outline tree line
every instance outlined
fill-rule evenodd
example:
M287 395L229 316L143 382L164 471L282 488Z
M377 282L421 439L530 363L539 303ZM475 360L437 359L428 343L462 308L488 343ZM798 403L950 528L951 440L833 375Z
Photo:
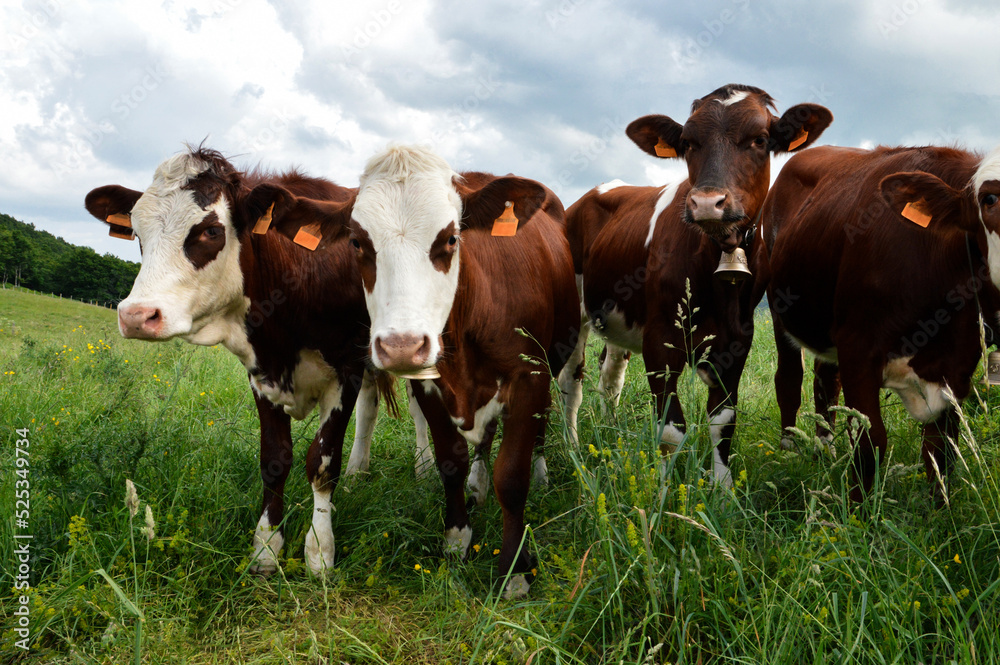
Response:
M21 222L5 214L0 214L0 277L4 286L10 284L81 300L115 305L127 296L139 270L138 263L123 260L111 254L100 255L90 248L74 245L43 230L36 229L33 224Z

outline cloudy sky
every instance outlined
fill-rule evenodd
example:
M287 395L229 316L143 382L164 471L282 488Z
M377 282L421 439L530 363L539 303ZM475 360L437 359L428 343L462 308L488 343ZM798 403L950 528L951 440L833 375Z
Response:
M713 0L690 2L586 0L376 0L372 2L305 0L28 1L0 2L0 210L74 242L138 261L137 244L108 238L106 228L83 210L84 195L95 186L116 183L144 190L157 164L189 142L205 140L240 166L298 167L353 187L367 157L391 141L429 143L456 168L515 173L547 183L568 205L590 187L617 177L635 184L663 184L679 166L644 155L624 136L624 126L641 115L661 112L683 123L692 100L732 81L762 87L778 100L779 111L806 100L827 105L836 118L819 142L841 145L953 143L984 151L1000 142L1000 5L992 0L847 0L832 2Z

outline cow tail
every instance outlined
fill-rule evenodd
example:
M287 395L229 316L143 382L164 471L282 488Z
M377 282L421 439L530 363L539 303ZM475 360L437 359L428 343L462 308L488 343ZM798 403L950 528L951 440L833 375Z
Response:
M383 401L388 412L394 419L400 416L398 397L396 389L396 377L389 373L381 370L372 369L379 398Z

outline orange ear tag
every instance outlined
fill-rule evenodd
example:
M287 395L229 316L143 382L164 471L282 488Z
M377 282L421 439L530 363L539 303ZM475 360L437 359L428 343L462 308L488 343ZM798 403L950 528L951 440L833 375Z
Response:
M801 145L807 140L808 136L808 132L804 128L800 128L799 133L793 141L789 144L788 151L791 151L797 148Z
M257 221L252 231L255 234L265 234L269 228L272 220L272 213L274 204L273 201L267 210Z
M132 226L129 214L117 213L108 216L106 219L107 223L120 227L131 228Z
M313 224L300 228L293 240L295 243L312 251L316 249L322 237L319 224Z
M117 225L112 225L109 229L109 236L127 240L134 240L135 237L130 228Z
M665 158L677 157L677 153L675 149L666 143L661 136L658 141L658 143L654 146L654 150L657 156Z
M508 237L516 235L518 221L513 212L513 203L508 200L505 204L505 208L501 216L496 219L492 228L491 235Z
M922 227L926 228L933 217L927 212L925 199L921 198L921 200L908 202L901 211L901 215L905 218Z

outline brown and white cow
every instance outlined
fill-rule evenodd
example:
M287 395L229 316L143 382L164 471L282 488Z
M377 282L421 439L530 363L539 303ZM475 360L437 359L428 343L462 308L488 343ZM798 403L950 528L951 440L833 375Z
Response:
M861 484L852 487L852 499L859 500L871 489L878 464L884 459L887 437L880 410L880 387L893 390L911 416L923 424L922 454L935 497L944 499L944 477L951 467L953 454L948 440L959 433L955 405L967 395L981 354L979 315L994 323L999 294L990 283L991 269L998 258L1000 219L995 210L1000 186L999 164L962 150L940 147L855 149L822 147L791 158L779 175L765 203L761 226L764 249L760 258L770 277L767 293L783 295L770 299L778 346L777 395L784 425L794 424L801 378L800 346L839 371L845 404L864 414L872 423L854 450L854 470ZM831 382L836 375L831 371L819 383ZM835 399L838 386L834 384L826 391Z
M477 442L491 421L502 417L503 436L493 470L494 488L503 513L503 535L499 560L500 575L512 574L506 590L508 596L527 592L531 568L526 551L520 551L533 448L543 442L550 399L550 372L558 374L566 361L560 351L572 348L578 312L570 251L564 234L562 205L552 192L536 182L513 176L499 177L481 173L456 174L443 159L424 147L393 146L371 158L362 174L356 202L340 216L344 237L350 236L361 273L371 323L370 356L375 367L402 375L435 374L439 377L411 380L412 391L429 425L446 497L445 526L446 550L465 556L472 538L462 483L470 468L466 439ZM511 235L494 236L494 224L509 203L516 219L505 223Z
M709 390L708 407L714 451L714 477L723 484L731 484L728 460L738 394L738 384L753 335L753 308L763 287L752 279L734 285L714 277L722 252L743 247L753 262L759 243L754 243L754 227L769 186L770 154L800 150L814 142L833 119L825 107L809 103L791 107L779 118L772 113L774 102L766 92L749 86L727 85L696 101L684 126L665 116L647 116L633 121L626 133L645 152L661 158L684 158L689 178L660 187L632 187L618 181L590 190L567 211L567 230L581 287L585 321L608 342L607 358L602 369L601 387L614 403L622 386L627 351L642 352L658 411L664 420L661 441L665 452L682 443L686 422L676 395L676 383L684 367L693 360ZM586 325L571 361L581 375L587 333Z
M254 570L273 572L283 544L283 488L293 460L290 418L302 419L319 407L320 427L308 452L307 475L315 494L312 522L304 547L309 569L317 573L333 565L334 539L331 526L331 495L340 475L343 438L357 400L356 437L349 472L366 469L380 390L388 389L387 381L378 386L367 368L368 318L359 272L347 240L325 238L313 252L275 232L266 233L266 224L253 229L271 208L275 226L294 221L283 215L283 201L273 197L273 185L314 201L312 208L297 207L295 223L307 226L321 217L325 205L352 200L357 191L296 173L239 172L216 151L197 147L167 159L156 169L152 183L144 192L113 185L97 188L86 196L86 207L96 218L113 224L112 233L134 233L140 243L143 262L130 294L118 307L119 327L125 337L152 340L182 339L200 345L224 344L247 368L260 420L261 472L264 487L262 508L254 540Z

